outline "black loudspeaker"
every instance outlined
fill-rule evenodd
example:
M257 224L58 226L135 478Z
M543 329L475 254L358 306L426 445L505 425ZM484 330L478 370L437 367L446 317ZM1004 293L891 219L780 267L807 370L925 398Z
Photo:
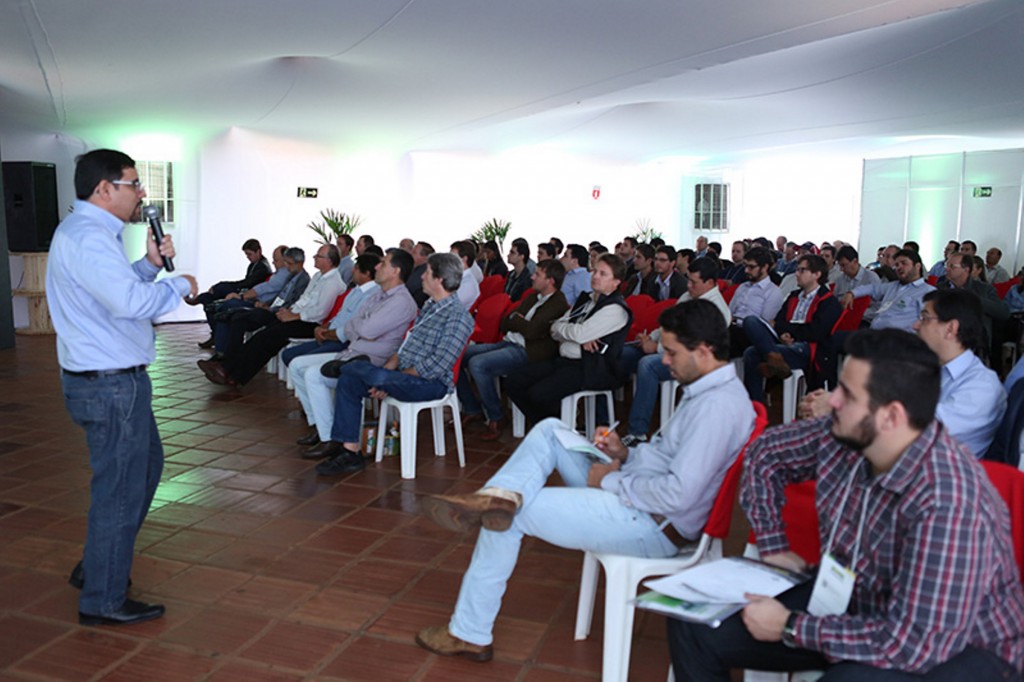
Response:
M5 213L10 252L44 252L48 250L54 232L59 222L55 164L35 162L2 162Z

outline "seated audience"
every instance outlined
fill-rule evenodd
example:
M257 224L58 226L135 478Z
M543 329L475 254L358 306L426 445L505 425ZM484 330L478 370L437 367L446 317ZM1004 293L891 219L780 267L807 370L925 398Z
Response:
M941 375L938 360L924 343L903 331L861 331L849 337L839 390L831 398L831 418L797 422L767 431L748 451L740 497L763 561L792 570L807 571L806 561L790 550L781 513L787 484L816 479L816 503L826 570L840 581L808 581L774 598L751 596L749 605L716 628L667 618L670 651L676 680L730 680L731 667L784 671L825 670L827 680L911 680L1018 679L1024 660L1024 601L1006 507L971 456L934 417ZM816 611L809 614L813 587Z
M671 299L678 299L686 290L685 278L675 269L676 253L673 247L667 245L658 248L654 260L654 277L649 281L646 293L656 301L661 301Z
M367 361L355 359L341 366L335 393L335 406L330 436L315 456L331 457L317 466L316 471L322 475L337 475L358 471L366 466L360 451L363 401L367 396L382 399L389 395L401 401L422 401L439 399L454 390L453 371L455 363L463 353L474 326L473 319L455 294L464 281L465 263L452 254L434 254L428 260L428 268L423 277L423 285L431 299L425 304L409 334L397 351L380 368Z
M490 240L483 245L483 258L484 262L483 273L484 277L495 275L503 277L507 277L508 273L508 268L503 259L496 241Z
M979 298L983 316L986 349L992 337L994 322L1001 323L1009 319L1010 313L1008 306L999 296L992 285L971 276L971 269L973 265L973 259L962 252L951 254L946 266L947 272L945 279L938 284L940 289L954 288L969 291Z
M313 277L299 300L289 308L282 308L273 313L259 309L251 313L265 312L262 322L263 329L254 334L249 341L229 349L220 360L201 360L197 363L208 380L216 384L236 386L248 383L264 364L286 345L290 338L312 338L317 325L327 316L344 288L337 270L339 259L338 250L332 243L320 247L315 257L315 266L318 271Z
M495 380L531 363L550 361L558 355L558 345L550 334L552 322L563 315L569 308L560 289L566 271L558 260L550 259L540 264L532 279L534 292L529 295L501 321L501 329L505 334L504 340L494 343L469 345L465 352L457 385L463 424L486 420L486 431L479 437L483 440L496 440L500 434L504 413ZM476 397L470 385L470 377L475 384L480 397Z
M581 244L569 244L565 249L561 261L567 272L561 289L569 305L573 305L582 293L591 291L591 276L588 270L589 260L588 252Z
M638 244L633 251L633 271L623 282L620 288L621 293L626 297L634 295L644 294L648 292L651 283L655 276L654 271L654 260L656 256L655 249L648 244Z
M951 239L946 245L944 249L943 257L932 266L927 273L928 277L943 278L946 274L946 262L951 254L960 250L960 242Z
M781 278L793 273L797 266L797 258L800 246L794 242L789 242L785 244L783 252L783 257L779 259L775 266L775 272Z
M335 401L333 393L341 366L355 359L366 359L375 366L381 367L397 350L417 313L417 307L407 288L401 285L412 269L413 260L405 251L390 249L383 261L379 261L372 281L360 286L369 293L355 315L350 318L339 332L339 338L344 337L344 348L337 352L296 357L289 366L296 395L302 406L311 429L310 433L297 442L301 445L315 446L322 442L330 441ZM302 455L307 458L318 458L324 456L315 447Z
M747 280L744 259L747 249L746 243L741 240L733 242L731 251L732 263L725 266L721 279L726 280L733 284L739 284ZM686 272L686 270L680 270L680 272Z
M581 294L575 305L551 326L551 335L559 344L559 357L545 362L531 363L507 379L506 388L509 397L531 422L536 423L547 417L559 415L561 398L580 390L600 390L616 388L624 379L619 362L621 352L631 321L631 313L618 290L625 268L619 257L609 253L600 256L591 278L593 291Z
M211 286L209 290L194 297L190 296L185 298L185 302L190 305L202 305L207 308L218 301L226 298L229 294L236 293L251 289L257 284L265 281L271 274L270 264L263 255L260 243L257 239L252 238L245 241L242 246L243 253L249 262L245 277L236 281L222 281ZM213 308L207 310L207 320L211 328L211 338L199 344L201 348L212 348Z
M961 243L960 252L972 257L977 255L977 246L975 242L971 240L966 240Z
M858 252L851 245L844 245L836 252L836 261L841 274L836 278L833 292L837 299L861 285L871 285L879 283L879 278L874 272L860 265Z
M557 259L557 254L555 246L547 242L542 242L537 245L537 262L538 264L544 260L551 259Z
M869 316L866 312L864 318L873 329L894 328L911 331L922 310L922 299L933 287L925 282L921 275L921 259L915 252L907 250L899 250L893 260L897 277L897 281L871 284L862 284L847 292L839 300L845 308L852 308L854 298L869 296L879 304L876 314Z
M1003 254L1001 250L995 247L991 247L986 253L985 260L985 265L986 281L991 284L997 284L1005 282L1010 279L1008 272L999 264Z
M345 287L348 288L352 281L352 275L354 267L354 259L351 252L354 246L354 241L350 234L340 234L336 240L336 246L339 252L339 260L338 269L339 275Z
M285 266L284 253L288 247L284 245L280 245L273 251L272 262L275 272L268 279L255 285L251 288L229 293L223 298L205 306L206 317L211 330L211 335L207 340L199 343L199 348L208 349L215 347L215 332L218 321L228 319L233 311L255 307L259 303L268 304L275 299L291 276L290 272Z
M457 655L480 663L493 657L493 630L507 581L512 574L523 537L529 535L565 548L600 551L643 557L669 557L700 536L728 466L733 463L753 429L755 414L728 360L728 340L725 323L716 307L704 301L691 301L665 311L661 319L666 358L676 379L686 386L681 406L656 442L626 448L613 431L598 438L598 447L613 459L613 464L592 463L587 457L562 447L555 434L565 426L553 419L543 421L532 430L498 472L476 494L429 497L423 501L424 513L444 527L459 530L481 530L449 624L422 629L415 639L420 646L441 655ZM621 259L606 253L597 269L607 268L607 258L614 258L616 270L624 270ZM553 471L558 472L565 486L544 486Z
M455 242L451 246L451 253L459 259L463 266L462 284L457 288L457 298L467 311L471 309L480 294L479 283L483 278L477 279L472 270L475 265L476 248L472 241L464 240Z
M406 288L408 289L418 307L422 307L428 297L422 290L422 276L426 268L427 259L435 252L433 247L429 242L420 241L415 244L412 251L414 265L413 269L405 283Z
M357 256L362 256L368 247L375 246L375 240L372 235L364 234L357 239L355 245L355 251Z
M709 255L708 246L708 239L704 236L699 236L696 240L693 259L696 259L705 257Z
M825 262L827 269L826 283L832 285L842 276L842 272L837 262L837 256L838 248L828 244L823 244L820 249L820 255Z
M529 266L529 244L524 240L519 239L513 242L508 255L508 260L513 269L508 273L504 291L512 301L519 301L525 291L530 287L533 271Z
M744 261L748 280L739 286L734 293L729 305L732 316L730 328L730 357L739 357L750 344L743 330L743 322L746 317L751 316L766 320L774 319L782 305L783 299L778 288L769 278L769 273L772 269L772 257L770 251L756 246L745 254Z
M825 280L827 276L826 262L820 256L804 255L799 258L795 273L798 287L787 299L777 314L772 328L759 317L749 316L744 320L743 331L752 345L743 352L744 382L751 400L764 402L764 386L762 378L788 378L794 369L805 370L809 387L820 386L822 369L835 366L821 356L830 351L829 339L843 309L829 290Z

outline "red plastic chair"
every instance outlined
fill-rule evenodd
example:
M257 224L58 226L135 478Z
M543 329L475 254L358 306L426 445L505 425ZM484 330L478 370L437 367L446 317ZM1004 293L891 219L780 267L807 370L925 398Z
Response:
M632 314L633 323L627 336L627 341L632 341L640 330L637 325L638 321L646 310L655 304L654 299L646 294L639 294L626 297L626 303Z
M926 283L933 286L937 283L939 278L935 275L931 275L926 278Z
M639 315L634 317L634 321L627 338L631 340L636 337L639 333L649 333L659 326L659 317L664 310L676 304L677 299L667 299L663 301L657 302L643 310Z
M1024 472L1003 463L984 460L981 462L991 482L1004 500L1009 510L1011 526L1011 534L1013 539L1015 560L1020 570L1022 582L1024 582Z
M832 333L841 332L849 332L856 331L859 327L863 319L865 313L871 302L870 296L863 296L854 299L852 308L848 309L844 309L833 328Z
M341 309L344 301L351 289L348 289L338 296L332 308L321 324L325 325L329 324Z
M489 297L479 304L476 315L474 330L470 338L470 342L483 343L495 343L501 339L500 323L512 302L509 296L503 292Z
M993 285L1000 299L1004 299L1010 289L1020 283L1021 279L1017 277L1004 282Z
M728 286L722 291L722 295L724 300L727 304L730 303L737 289L742 283L738 283L736 284L732 284Z

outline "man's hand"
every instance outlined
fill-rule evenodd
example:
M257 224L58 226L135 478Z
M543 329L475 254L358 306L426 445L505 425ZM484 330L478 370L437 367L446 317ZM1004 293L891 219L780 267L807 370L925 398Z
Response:
M186 298L190 298L194 299L198 293L198 287L197 282L194 276L187 274L182 274L177 276L179 276L185 279L189 282L190 286L190 292Z
M801 401L798 407L798 417L802 419L813 419L828 415L831 411L829 404L830 393L822 389L818 389L806 395Z
M228 293L225 297L225 300L231 300L242 299L241 295L235 292L230 292L232 293Z
M777 642L781 640L783 631L791 611L775 599L761 595L749 594L744 595L751 602L742 610L742 620L750 633L757 641L772 642Z
M253 289L248 289L242 294L241 298L244 300L256 300L257 296L257 292Z
M609 431L606 426L597 426L594 436L594 441L595 447L614 459L624 461L628 456L628 448L622 444L621 439L615 431Z
M760 557L762 562L799 573L805 572L807 568L807 564L802 557L790 550Z
M785 332L779 337L781 343L788 346L794 344L795 340L789 332Z
M322 343L327 340L325 335L328 329L322 325L318 325L314 330L314 338L318 343Z
M399 359L396 353L389 358L383 366L383 369L390 370L396 370L398 366Z
M264 309L269 308L269 303L266 303L261 301L257 301L254 306L254 307L258 308L262 308Z
M287 322L294 321L300 319L300 315L289 310L285 308L281 308L276 314L276 316L280 322Z
M601 482L606 475L614 471L618 471L621 463L618 459L610 464L596 463L592 464L588 473L588 479L587 483L588 487L601 488Z
M593 340L585 343L581 344L581 350L588 352L598 352L599 348L599 341Z
M854 296L852 292L846 292L840 300L841 305L846 309L852 309L853 306Z
M658 342L651 339L650 335L643 333L637 335L636 340L639 341L639 345L644 354L652 354L658 351Z
M153 265L159 268L163 268L163 263L162 256L172 258L176 255L172 239L169 234L165 234L160 244L157 244L152 233L152 229L149 229L147 243L147 258Z

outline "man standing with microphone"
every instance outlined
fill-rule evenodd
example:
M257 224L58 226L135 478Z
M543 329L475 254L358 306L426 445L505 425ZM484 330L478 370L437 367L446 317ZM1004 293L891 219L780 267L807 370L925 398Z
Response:
M170 236L147 240L147 255L131 264L124 253L122 234L126 222L140 220L144 191L132 158L118 151L103 149L89 152L77 158L74 182L77 199L72 213L58 227L52 240L47 273L47 301L57 335L57 351L66 406L74 422L85 429L92 471L87 534L82 560L75 568L68 582L82 590L79 605L79 622L84 625L110 625L131 624L163 616L164 607L126 598L134 544L162 474L163 452L151 405L152 387L145 367L156 359L152 320L175 309L184 295L197 295L197 282L190 274L154 281L162 266L173 270L174 248ZM160 232L158 218L150 233Z

